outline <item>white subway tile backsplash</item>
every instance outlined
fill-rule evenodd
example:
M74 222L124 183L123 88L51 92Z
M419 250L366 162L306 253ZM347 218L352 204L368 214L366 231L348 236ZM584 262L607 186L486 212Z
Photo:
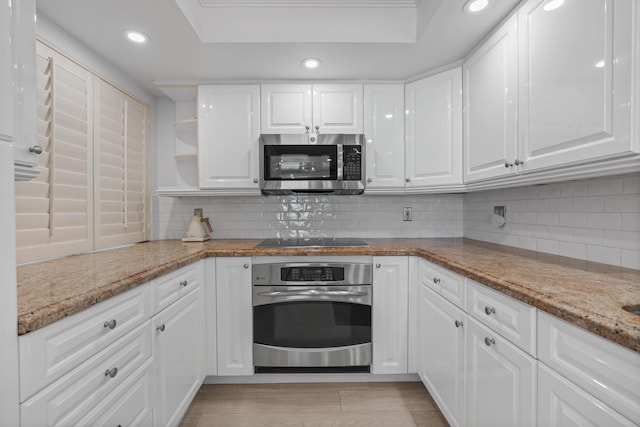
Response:
M463 216L465 237L508 245L576 258L635 268L640 264L634 257L640 255L640 173L621 176L590 179L545 185L537 185L521 188L475 192L464 196ZM507 225L499 229L491 226L490 219L494 205L505 205L507 210Z
M621 264L621 249L608 247L588 245L587 248L587 260L590 261L614 265L619 267Z
M602 212L604 209L604 197L573 197L573 212Z

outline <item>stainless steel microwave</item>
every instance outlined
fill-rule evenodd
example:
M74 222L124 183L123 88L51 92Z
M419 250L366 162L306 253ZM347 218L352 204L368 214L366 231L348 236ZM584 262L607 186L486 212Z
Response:
M331 194L362 194L365 188L365 174L364 135L360 134L351 135L341 134L306 134L300 135L278 134L263 134L260 138L260 186L262 193L267 195L278 194L312 193Z

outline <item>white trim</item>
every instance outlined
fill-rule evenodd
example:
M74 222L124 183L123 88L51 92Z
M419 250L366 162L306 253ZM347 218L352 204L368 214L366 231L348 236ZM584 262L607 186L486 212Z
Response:
M363 8L374 7L389 7L393 8L406 7L416 8L421 0L200 0L199 2L202 7L333 7L337 8L350 7L359 7Z
M379 375L362 373L314 373L312 374L259 374L248 376L207 376L202 384L257 384L280 383L333 383L356 382L418 382L420 380L417 374L383 374Z

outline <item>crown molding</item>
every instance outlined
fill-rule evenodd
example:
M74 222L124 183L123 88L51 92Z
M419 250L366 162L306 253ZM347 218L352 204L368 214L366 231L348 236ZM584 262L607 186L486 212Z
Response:
M365 8L378 7L376 8L388 7L395 8L408 7L415 8L419 4L421 0L199 0L202 7L317 7L340 8L356 8L360 7Z

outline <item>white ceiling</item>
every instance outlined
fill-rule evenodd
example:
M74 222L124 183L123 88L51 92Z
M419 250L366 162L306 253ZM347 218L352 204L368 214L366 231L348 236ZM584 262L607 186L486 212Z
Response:
M37 0L37 11L97 52L130 76L150 92L157 93L154 82L207 82L225 80L241 81L248 80L405 80L460 61L505 17L514 9L519 0L492 0L489 8L474 16L461 12L464 0L348 0L351 7L393 7L395 2L400 7L416 9L416 43L356 43L298 42L292 38L288 43L242 42L208 43L202 42L174 0ZM294 3L312 9L313 5L334 3L336 12L346 5L334 0L237 0L200 0L205 7L237 6L246 8L257 7L271 7L284 12ZM123 32L130 29L141 30L149 36L150 42L145 46L134 46L123 38ZM303 58L314 57L322 60L322 66L315 70L304 69L300 64ZM238 19L232 23L238 28L251 30L252 26ZM308 25L314 25L313 13L309 13Z

